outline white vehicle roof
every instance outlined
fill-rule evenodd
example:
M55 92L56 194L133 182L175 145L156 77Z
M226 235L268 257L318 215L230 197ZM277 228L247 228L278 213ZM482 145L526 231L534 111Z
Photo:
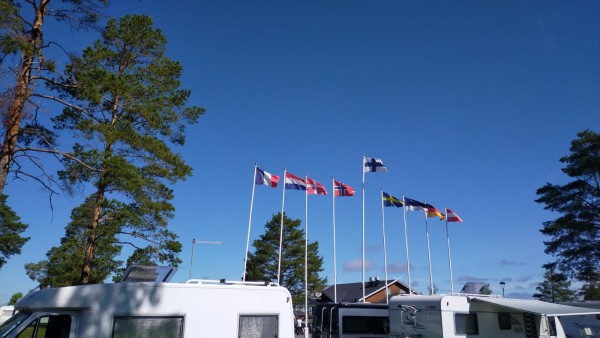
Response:
M544 302L539 300L527 299L498 298L468 297L470 301L487 303L510 309L518 310L531 313L549 316L568 316L581 315L600 314L600 309L592 309Z

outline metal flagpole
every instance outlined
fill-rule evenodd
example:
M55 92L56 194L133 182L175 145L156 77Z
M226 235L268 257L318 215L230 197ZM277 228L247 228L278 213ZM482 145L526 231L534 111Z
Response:
M335 181L333 177L332 178L332 192L333 190L332 199L332 208L333 230L333 254L334 276L333 281L334 283L334 303L337 303L337 285L336 262L336 229L335 206Z
M388 304L389 300L388 278L387 261L386 240L385 227L384 206L383 194L383 190L381 188L381 196L382 218L382 235L383 239L384 261L384 268L386 296L386 304Z
M453 284L453 278L452 265L451 258L450 243L448 227L448 221L447 216L448 212L446 206L445 209L445 215L446 215L445 219L445 223L447 239L448 255L449 263L450 279L451 289L451 293L454 293Z
M406 205L404 196L404 194L402 198L403 200L403 212L404 224L405 242L406 250L407 264L408 282L409 294L412 294L411 283L410 265L409 254L408 237L407 232L406 211Z
M248 224L248 230L246 247L245 258L244 263L243 276L242 280L245 281L246 277L247 261L248 257L249 245L250 236L251 224L252 217L253 203L255 190L256 182L257 163L255 163L254 170L254 176L252 188L252 193L251 197L250 210Z
M305 306L304 310L305 314L305 324L308 320L308 252L307 248L308 244L308 192L309 188L308 177L309 176L305 175L306 188L305 193L306 191L305 198L305 270L305 291L305 300L304 304ZM306 338L308 338L308 331L304 330ZM316 190L316 185L315 188Z
M284 170L283 180L282 205L281 217L280 226L280 235L279 248L278 267L277 280L277 284L280 285L281 265L282 249L284 218L284 212L285 192L286 188L285 186L286 172L287 172L285 167Z
M424 212L426 223L426 230L427 246L429 265L430 286L430 294L433 295L434 293L433 286L432 271L432 267L430 249L430 244L428 228L428 220L427 213L428 209L424 207Z
M365 198L364 194L365 180L365 157L363 154L362 165L362 301L365 302L365 296L366 298L365 291Z

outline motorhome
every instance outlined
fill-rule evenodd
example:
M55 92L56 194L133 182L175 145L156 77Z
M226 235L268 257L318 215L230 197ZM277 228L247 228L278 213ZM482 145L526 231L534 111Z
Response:
M363 303L322 303L313 307L313 320L311 331L313 338L347 338L358 337L362 338L371 337L389 337L389 312L387 304Z
M512 299L493 296L458 294L445 295L397 296L391 298L389 305L390 325L390 337L454 338L475 335L488 338L559 338L592 337L590 328L582 327L576 332L567 332L562 321L571 316L593 315L600 314L600 310L548 303L536 300Z
M193 280L183 283L159 282L145 282L143 276L160 274L159 270L150 268L129 274L131 278L119 283L88 285L41 289L25 296L15 306L19 312L0 327L0 338L30 337L73 338L93 337L98 338L153 337L176 338L214 337L272 337L289 338L294 337L292 297L286 288L267 282L240 282Z

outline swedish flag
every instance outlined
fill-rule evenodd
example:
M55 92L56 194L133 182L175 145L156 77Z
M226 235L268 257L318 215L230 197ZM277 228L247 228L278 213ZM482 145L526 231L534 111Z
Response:
M383 203L385 207L393 207L391 206L398 207L403 207L403 201L390 195L384 192L382 192L383 194Z

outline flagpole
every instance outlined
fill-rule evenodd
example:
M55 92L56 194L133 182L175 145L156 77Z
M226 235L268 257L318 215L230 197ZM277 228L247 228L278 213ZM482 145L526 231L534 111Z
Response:
M362 301L366 303L365 296L365 241L365 195L364 191L365 185L365 157L363 154L362 167Z
M284 168L282 196L282 209L281 213L280 230L279 252L278 261L277 283L279 286L280 284L281 267L282 251L283 229L284 217L284 210L285 194L286 186L285 188L286 171L287 173L286 168Z
M427 213L428 209L424 207L424 212L426 224L426 229L427 247L428 255L429 267L430 287L430 294L433 295L434 293L433 287L432 270L431 256L430 249L430 244L428 226L428 220Z
M249 245L250 235L251 225L253 206L254 195L255 191L256 181L257 163L255 163L254 170L254 177L252 187L251 201L250 206L250 210L248 224L248 230L246 247L244 264L243 275L243 279L242 279L245 283L246 277L247 261L248 257Z
M333 280L334 284L334 303L337 303L337 285L336 262L336 229L335 206L335 181L333 175L332 178L332 208L333 230L333 254L334 276Z
M408 282L409 294L412 294L411 284L410 263L409 256L409 252L408 237L407 232L406 211L406 205L404 195L403 196L403 211L404 225L405 241L407 264Z
M307 248L308 244L308 192L309 188L308 177L305 173L306 190L305 191L305 268L304 270L305 274L304 279L305 277L305 297L304 301L305 309L304 307L305 317L305 323L308 319L308 252ZM307 337L307 330L303 330L305 331L305 337ZM315 188L316 190L316 185Z
M446 217L445 218L445 223L447 239L448 256L449 262L450 279L451 289L451 293L454 293L453 284L453 276L452 265L451 256L450 243L448 227L448 220L447 213L448 215L448 210L445 206L444 208Z
M382 235L383 239L384 261L384 272L385 278L386 300L386 304L388 304L389 300L388 278L387 261L386 242L385 225L384 206L383 193L383 189L381 189L381 197L382 219Z

